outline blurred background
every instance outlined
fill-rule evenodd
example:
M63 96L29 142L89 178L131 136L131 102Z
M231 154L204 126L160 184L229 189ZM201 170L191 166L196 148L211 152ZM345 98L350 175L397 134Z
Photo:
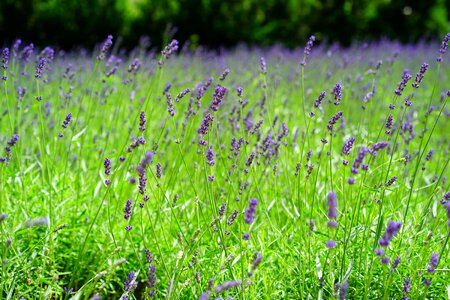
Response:
M382 38L394 39L403 42L417 42L421 40L440 40L450 29L450 0L419 0L415 1L395 0L201 0L0 0L0 37L3 44L11 44L16 37L41 47L49 45L69 49L75 46L84 46L91 50L94 45L103 41L108 34L112 34L116 43L119 36L120 46L130 49L136 45L142 36L148 36L153 47L160 48L170 38L176 38L182 43L188 41L191 48L201 45L211 48L224 47L231 47L239 43L264 46L275 44L283 44L288 47L303 46L310 35L315 35L318 41L330 43L337 42L344 46L348 46L353 42L375 40Z

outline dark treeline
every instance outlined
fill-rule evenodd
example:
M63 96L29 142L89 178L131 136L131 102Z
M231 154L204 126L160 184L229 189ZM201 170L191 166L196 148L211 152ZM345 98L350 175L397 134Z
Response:
M40 45L57 45L68 50L75 46L92 47L93 44L101 42L109 34L122 37L122 46L129 48L135 46L141 36L149 36L154 47L160 47L170 35L182 42L189 40L193 48L199 44L211 47L232 46L242 42L249 44L267 45L281 43L289 47L303 45L308 37L314 34L319 41L338 42L345 46L353 41L386 38L399 40L403 42L415 42L421 39L438 39L450 30L450 0L411 1L401 0L327 0L323 1L309 0L146 0L137 1L116 0L0 0L0 35L4 43L11 43L16 37Z

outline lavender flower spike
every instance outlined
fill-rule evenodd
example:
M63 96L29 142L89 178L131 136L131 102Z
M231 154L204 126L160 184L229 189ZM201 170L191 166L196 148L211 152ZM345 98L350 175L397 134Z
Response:
M106 52L110 49L113 43L112 42L113 37L112 35L108 35L106 40L104 42L101 48L100 54L97 56L97 60L103 60L105 57Z
M402 223L400 222L396 222L392 220L391 219L388 223L386 230L386 231L382 236L382 237L379 241L379 245L383 247L388 247L393 237L400 229L402 225Z
M427 272L432 273L434 273L437 266L439 262L438 254L435 252L433 252L430 258L429 262L429 266L427 270Z
M240 286L242 283L242 281L240 280L232 280L222 283L222 284L215 287L215 291L216 293L220 293L224 291L228 290L234 287Z
M245 212L245 217L244 219L247 224L251 224L252 223L254 219L254 215L256 211L256 207L258 203L258 201L256 198L252 198L249 203L249 207L248 208Z

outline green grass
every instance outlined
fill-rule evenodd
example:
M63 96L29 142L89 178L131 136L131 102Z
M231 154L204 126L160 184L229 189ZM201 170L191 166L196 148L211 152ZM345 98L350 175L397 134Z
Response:
M440 201L448 191L449 136L448 107L450 71L446 55L438 64L439 45L420 44L412 46L383 42L366 45L356 45L348 49L317 47L306 58L301 50L291 51L276 47L265 49L237 49L220 53L201 51L194 53L184 51L168 59L140 47L128 55L108 53L104 60L97 60L98 50L91 55L83 52L57 53L40 79L34 77L38 52L26 63L11 53L1 96L0 143L4 147L15 133L20 139L11 147L11 159L0 164L0 215L1 265L0 297L11 299L88 299L149 298L147 292L154 291L155 298L192 299L210 291L210 298L257 299L339 299L341 290L335 285L348 283L347 299L447 299L450 288L448 211ZM383 265L374 253L390 219L403 224L385 251L391 262ZM352 175L351 168L362 147L370 149L376 142L388 142L387 147L363 158L369 169ZM139 173L136 169L150 150L153 156L146 168L148 202L139 191ZM337 196L337 228L329 228L328 196L333 190ZM149 270L145 249L149 249L156 272L156 285L150 289L146 287ZM228 89L216 111L210 108L218 84ZM394 94L405 68L412 76L401 96ZM418 89L411 87L416 75L424 61L430 64ZM258 199L253 223L244 222L251 198ZM242 280L241 284L220 293L214 292L223 282ZM214 118L206 134L198 133L207 112ZM439 262L434 274L427 271L433 251L439 254ZM342 100L335 106L332 91L338 82L342 84ZM356 140L348 157L342 154L343 145L352 136ZM330 118L341 110L343 115L330 132L327 128ZM127 70L135 57L143 64L135 74ZM131 219L124 219L124 209L128 199L132 200ZM135 271L130 290L124 291L124 283L130 271ZM314 101L323 90L327 93L319 108L314 107ZM146 131L139 131L141 110L146 114ZM145 143L126 151L137 137L144 137ZM387 135L385 125L390 113L393 117L393 127ZM111 159L111 175L105 174L104 158ZM215 164L208 164L207 152L212 145ZM409 295L403 291L405 278L412 280ZM167 94L173 102L174 116L168 113ZM177 102L174 97L187 88L191 91ZM65 129L61 126L68 113L74 116ZM235 209L239 212L231 226L226 223ZM402 257L398 267L390 271L394 257ZM405 124L412 125L414 134L409 141ZM267 61L267 73L261 72L260 57ZM336 240L336 248L326 248L329 240ZM224 80L219 79L226 68L231 70ZM255 266L254 256L262 255L262 261ZM394 175L398 178L391 186L385 185ZM116 65L119 69L110 76L105 75ZM241 143L231 151L233 138ZM157 174L157 163L161 165L162 177ZM22 98L17 91L24 88L26 92ZM426 159L430 149L434 151L432 158ZM239 85L243 90L241 97L236 89ZM413 103L405 107L405 98ZM370 101L363 101L371 91ZM428 287L423 280L432 280Z

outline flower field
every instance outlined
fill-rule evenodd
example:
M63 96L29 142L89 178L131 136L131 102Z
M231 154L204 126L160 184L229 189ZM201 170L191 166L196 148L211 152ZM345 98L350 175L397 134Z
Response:
M450 37L448 33L442 42L405 45L389 41L356 44L349 48L318 45L312 36L303 49L289 50L280 46L213 51L183 48L174 39L161 51L151 50L145 40L129 53L115 46L112 35L93 50L58 51L49 47L40 49L19 40L2 50L2 88L0 92L0 244L1 263L0 299L441 299L450 297L450 242L449 133L450 59L446 53Z

